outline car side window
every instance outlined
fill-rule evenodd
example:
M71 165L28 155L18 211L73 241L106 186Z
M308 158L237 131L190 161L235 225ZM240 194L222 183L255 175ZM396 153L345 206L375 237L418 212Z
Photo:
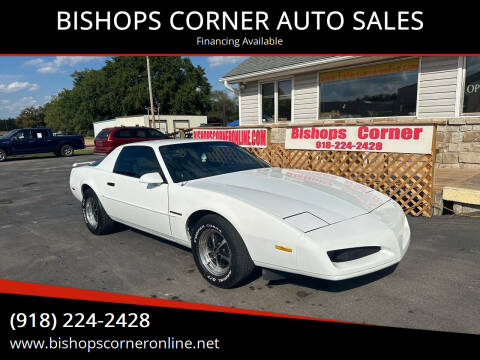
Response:
M18 140L25 140L30 139L32 138L30 130L20 130L22 131L18 131L13 137Z
M34 140L35 139L40 139L48 137L48 132L46 130L40 129L38 130L32 130Z
M131 138L135 136L132 134L132 130L128 129L121 129L117 131L116 130L114 137L119 138Z
M148 132L147 137L152 138L167 139L168 137L168 136L161 132L155 129L147 129L146 131Z
M165 179L164 176L153 149L147 146L127 146L122 149L116 161L113 172L119 174L139 178L143 175L148 173L157 172Z
M140 138L147 138L147 134L146 130L142 129L137 129L135 132L135 137Z

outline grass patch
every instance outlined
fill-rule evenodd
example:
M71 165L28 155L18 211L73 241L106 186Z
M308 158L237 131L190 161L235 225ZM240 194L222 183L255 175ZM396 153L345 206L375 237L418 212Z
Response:
M93 154L94 149L93 147L89 147L81 150L75 150L74 154L77 155L84 155Z

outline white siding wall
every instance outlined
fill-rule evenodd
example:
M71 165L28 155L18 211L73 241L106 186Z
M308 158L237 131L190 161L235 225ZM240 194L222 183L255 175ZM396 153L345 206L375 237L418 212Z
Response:
M417 116L421 118L454 117L456 108L456 95L458 68L458 57L448 57L442 56L440 57L422 57L419 72L419 87L417 103Z
M459 71L459 58L455 56L451 57L439 56L437 57L422 57L420 61L417 106L417 117L424 118L456 117L456 96ZM317 72L307 72L309 73L294 75L294 97L293 101L294 111L294 123L305 123L312 122L318 119L318 95ZM259 107L258 82L254 81L246 84L245 88L241 90L241 125L257 125L259 121Z
M317 71L303 74L296 75L294 81L294 123L305 123L317 121L318 111L318 99L317 76Z
M241 90L240 103L240 110L241 114L240 125L259 125L259 109L258 86L258 82L256 81L246 83L245 88Z

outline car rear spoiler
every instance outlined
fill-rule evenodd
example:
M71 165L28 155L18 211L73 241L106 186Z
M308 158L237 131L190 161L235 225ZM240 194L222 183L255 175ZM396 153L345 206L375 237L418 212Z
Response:
M95 161L89 161L91 162L86 162L74 163L72 166L72 168L74 168L82 166L86 166L91 164Z

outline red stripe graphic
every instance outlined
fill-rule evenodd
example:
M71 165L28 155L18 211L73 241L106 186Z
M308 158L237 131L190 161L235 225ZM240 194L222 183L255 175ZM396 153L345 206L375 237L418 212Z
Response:
M357 324L357 323L301 316L253 310L234 308L212 305L192 303L180 301L161 299L130 295L106 292L65 287L39 284L7 280L0 280L0 293L11 294L36 296L67 299L92 301L138 305L195 310L249 315L297 319L352 324Z

